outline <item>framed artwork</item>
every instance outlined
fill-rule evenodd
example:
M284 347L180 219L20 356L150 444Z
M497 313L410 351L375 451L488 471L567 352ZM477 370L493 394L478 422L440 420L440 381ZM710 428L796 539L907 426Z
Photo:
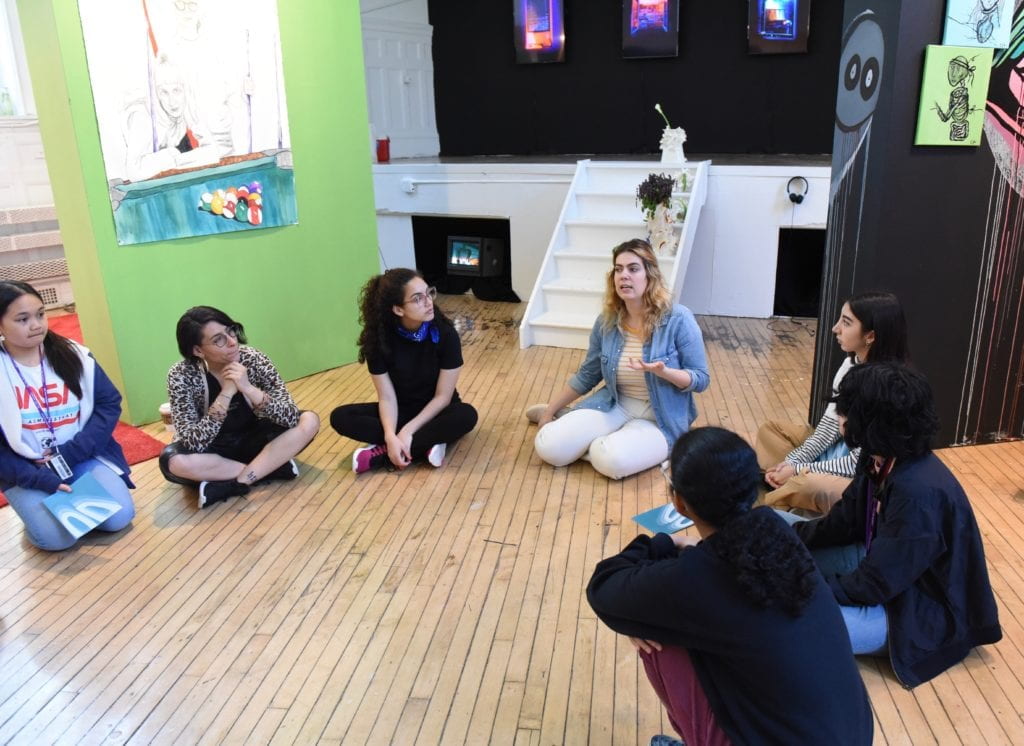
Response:
M622 0L622 33L623 57L632 58L674 57L678 55L679 17L678 6L680 0Z
M914 145L976 146L980 144L983 127L985 108L994 51L990 48L927 45L925 52L922 86Z
M748 22L747 33L749 54L807 53L810 13L810 0L748 0Z
M514 30L514 43L516 62L520 64L563 62L565 55L565 41L563 0L513 0Z
M290 139L283 76L276 0L248 0L243 14L227 4L201 0L78 0L92 90L118 244L132 244L297 223Z
M943 39L943 45L973 46L977 47L1008 48L1013 24L1014 0L948 0Z

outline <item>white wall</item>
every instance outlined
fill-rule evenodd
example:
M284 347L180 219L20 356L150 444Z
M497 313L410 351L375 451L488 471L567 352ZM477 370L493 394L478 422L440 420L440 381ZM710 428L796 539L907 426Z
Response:
M35 118L0 118L0 209L53 205L53 198L38 124Z
M439 154L439 140L435 116L432 53L432 27L428 24L426 0L361 0L364 59L371 140L389 137L391 159L420 156L433 156Z
M360 10L364 19L383 20L395 20L410 23L428 24L428 9L427 0L360 0Z
M779 229L783 227L826 227L829 167L713 166L709 172L708 199L703 208L681 298L695 313L765 318L772 315ZM386 267L415 265L410 215L508 218L510 222L513 289L524 301L530 296L575 169L575 164L393 164L373 167L380 247ZM810 182L804 203L795 206L786 196L786 181L799 174Z
M396 164L374 166L375 198L378 216L378 239L387 266L415 266L412 242L411 215L500 218L510 220L511 273L513 289L524 301L529 298L574 171L576 164Z
M830 168L826 166L711 166L707 200L701 214L693 251L680 300L696 313L764 318L773 315L779 228L825 228L827 221ZM798 206L788 199L786 183L795 175L805 176L809 187L804 201Z

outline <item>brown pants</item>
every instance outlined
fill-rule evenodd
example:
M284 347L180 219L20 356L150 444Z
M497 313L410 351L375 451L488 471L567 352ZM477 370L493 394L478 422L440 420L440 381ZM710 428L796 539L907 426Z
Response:
M829 474L808 472L793 476L779 488L768 492L764 499L766 505L781 509L798 508L824 514L841 498L843 492L850 482L849 478ZM803 443L813 432L813 428L805 424L770 421L760 427L757 434L755 449L760 467L765 471L780 463L795 448Z

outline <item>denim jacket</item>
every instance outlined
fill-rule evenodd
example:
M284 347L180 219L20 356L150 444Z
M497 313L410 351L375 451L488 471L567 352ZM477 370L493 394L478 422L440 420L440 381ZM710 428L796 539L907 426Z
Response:
M697 417L697 409L691 393L704 391L710 382L702 334L692 312L682 305L674 305L656 327L652 336L643 346L644 362L664 361L666 367L686 370L692 377L692 385L684 390L648 371L644 374L652 407L659 427L671 447ZM569 381L569 386L582 396L603 380L606 385L578 404L576 408L609 411L617 404L616 375L624 343L623 336L617 325L606 329L601 316L595 322L591 333L587 355L577 372Z

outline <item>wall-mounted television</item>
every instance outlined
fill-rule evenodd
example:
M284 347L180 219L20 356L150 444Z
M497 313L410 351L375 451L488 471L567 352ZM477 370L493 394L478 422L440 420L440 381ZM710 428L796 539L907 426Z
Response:
M447 240L447 274L452 275L460 275L482 277L491 277L500 276L504 270L504 241L500 239L483 237L449 236Z

